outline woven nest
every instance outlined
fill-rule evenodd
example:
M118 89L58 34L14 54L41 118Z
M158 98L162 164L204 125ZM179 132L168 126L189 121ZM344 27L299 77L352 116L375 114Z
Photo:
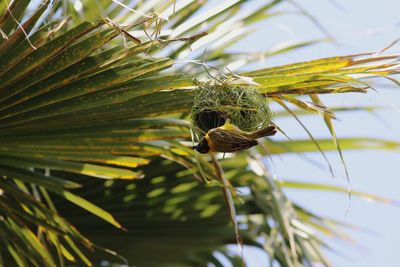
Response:
M226 119L230 118L231 122L237 126L242 130L247 131L252 131L268 125L271 121L272 116L268 101L266 98L259 94L255 88L243 86L235 86L227 84L222 84L198 83L192 109L192 123L197 134L203 135L209 130L220 126L224 124Z

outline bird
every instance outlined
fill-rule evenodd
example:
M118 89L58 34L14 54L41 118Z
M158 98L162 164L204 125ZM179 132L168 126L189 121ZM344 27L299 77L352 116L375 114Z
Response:
M271 125L265 128L260 129L252 132L248 132L240 130L237 126L231 123L228 118L225 123L221 126L216 128L210 129L197 145L193 146L193 148L200 153L204 154L216 152L225 153L230 153L245 150L258 144L257 139L267 136L271 136L275 134L277 130L275 125Z

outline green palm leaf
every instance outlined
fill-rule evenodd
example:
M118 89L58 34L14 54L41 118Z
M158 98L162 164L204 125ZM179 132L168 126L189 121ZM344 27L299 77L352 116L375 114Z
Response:
M337 138L331 121L342 108L328 108L317 98L318 94L365 92L371 88L367 79L393 75L399 72L398 55L391 56L368 54L333 57L250 71L233 73L234 69L225 69L228 64L245 66L263 57L273 56L311 45L322 40L301 42L259 54L231 53L226 50L247 35L254 24L280 14L279 5L282 1L272 1L243 13L247 1L224 1L214 6L208 1L99 1L42 1L33 12L29 12L35 1L17 0L0 3L0 168L0 229L1 239L0 266L66 266L70 264L96 266L102 261L147 266L204 266L205 261L221 267L223 263L212 253L217 252L237 267L242 262L225 247L236 242L235 231L239 229L244 245L261 248L282 266L329 265L322 249L329 246L317 233L349 239L341 230L341 223L314 214L289 200L282 188L289 187L315 190L343 192L344 188L274 180L263 162L263 156L287 153L338 150L367 148L397 150L400 144L391 141L362 138ZM276 116L322 114L334 139L279 141L265 140L258 149L218 159L225 174L219 173L208 157L199 156L191 148L191 127L188 118L196 88L195 78L210 82L204 74L214 72L229 85L253 86L263 95L278 103L295 105L298 109L280 112ZM238 228L232 224L224 197L228 180L237 191L232 190ZM382 198L358 192L353 193L358 196L385 202ZM209 46L209 61L205 65L202 50ZM304 101L302 95L310 95L312 102ZM351 107L363 110L369 107Z

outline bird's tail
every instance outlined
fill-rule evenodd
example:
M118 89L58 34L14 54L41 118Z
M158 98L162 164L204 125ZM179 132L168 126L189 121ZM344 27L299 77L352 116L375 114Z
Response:
M262 137L275 135L277 131L277 130L275 126L276 125L272 125L267 127L253 132L249 134L249 137L253 139L257 139Z

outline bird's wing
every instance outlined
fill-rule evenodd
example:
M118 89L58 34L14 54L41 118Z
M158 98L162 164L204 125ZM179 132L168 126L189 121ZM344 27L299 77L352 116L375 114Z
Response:
M276 134L277 130L275 125L272 125L265 128L255 131L247 134L248 139L249 138L256 139L267 136L271 136Z
M258 144L256 140L248 138L238 133L230 131L227 131L219 129L214 129L216 130L211 130L208 134L213 143L216 152L230 153L233 152L247 149Z

